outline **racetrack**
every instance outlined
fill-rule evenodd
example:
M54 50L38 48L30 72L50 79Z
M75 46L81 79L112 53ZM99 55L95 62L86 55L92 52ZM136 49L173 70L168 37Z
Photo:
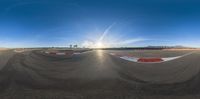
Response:
M199 60L200 56L200 52L196 51L190 55L171 61L155 64L145 64L130 62L108 54L111 51L98 50L92 51L85 53L69 56L50 55L46 54L39 50L27 51L20 53L16 53L10 50L0 55L0 62L7 59L1 57L9 56L6 62L1 64L0 79L0 93L1 99L48 99L122 99L126 98L129 99L187 99L200 99L200 89L198 88L200 84L200 76L199 72L200 68L200 64ZM154 52L149 51L150 53L154 53L158 56L165 55L162 53L167 53L166 55L174 56L184 54L192 51L183 52L183 51L174 52L170 53L171 52L153 51ZM154 54L144 54L143 52L144 56L152 55Z

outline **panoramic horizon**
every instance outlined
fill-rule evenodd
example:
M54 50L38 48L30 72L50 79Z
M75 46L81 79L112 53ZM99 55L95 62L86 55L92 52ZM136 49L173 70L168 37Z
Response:
M194 0L0 0L0 95L1 99L200 99L200 38L200 1Z
M125 2L122 0L95 1L89 0L58 0L54 1L40 0L29 0L25 1L15 0L0 0L0 47L12 48L48 47L69 47L70 44L76 44L80 47L93 48L116 47L133 47L156 46L175 46L179 45L189 47L200 47L200 29L199 31L200 23L200 13L199 2L194 0L185 0L181 2L175 0L163 1L154 0L150 2L149 0L135 1L128 0Z

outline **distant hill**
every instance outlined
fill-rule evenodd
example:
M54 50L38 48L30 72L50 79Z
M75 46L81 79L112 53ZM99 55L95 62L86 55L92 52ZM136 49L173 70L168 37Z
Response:
M147 46L145 47L125 47L111 48L97 48L97 49L112 50L125 50L129 49L142 50L165 50L163 49L170 50L174 50L172 49L180 50L184 50L188 49L186 50L196 49L196 48L181 46Z
M178 49L187 48L193 48L191 47L187 47L179 45L175 46L148 46L145 48L162 48L167 49L174 48Z
M0 47L0 50L8 50L8 48L6 48Z

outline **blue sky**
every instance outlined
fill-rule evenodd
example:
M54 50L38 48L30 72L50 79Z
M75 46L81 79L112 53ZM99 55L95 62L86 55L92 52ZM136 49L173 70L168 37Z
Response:
M160 45L179 45L196 47L200 47L200 6L200 1L190 0L0 0L0 47L31 47L54 46L67 46L70 44L77 44L80 46L86 46L93 45L96 41L97 43L103 34L104 36L101 42L111 47L128 46L137 46Z

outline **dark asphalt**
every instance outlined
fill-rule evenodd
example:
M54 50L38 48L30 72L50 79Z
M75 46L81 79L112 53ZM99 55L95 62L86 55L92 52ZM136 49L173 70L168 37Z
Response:
M11 50L10 51L0 52L0 63L1 67L0 74L0 98L3 99L200 99L200 76L199 72L200 68L200 52L198 51L192 54L179 59L163 63L155 64L146 64L136 63L130 62L108 54L109 51L101 51L103 50L92 51L79 55L75 55L71 57L65 56L54 56L45 54L40 51L29 51L20 53L16 53Z

